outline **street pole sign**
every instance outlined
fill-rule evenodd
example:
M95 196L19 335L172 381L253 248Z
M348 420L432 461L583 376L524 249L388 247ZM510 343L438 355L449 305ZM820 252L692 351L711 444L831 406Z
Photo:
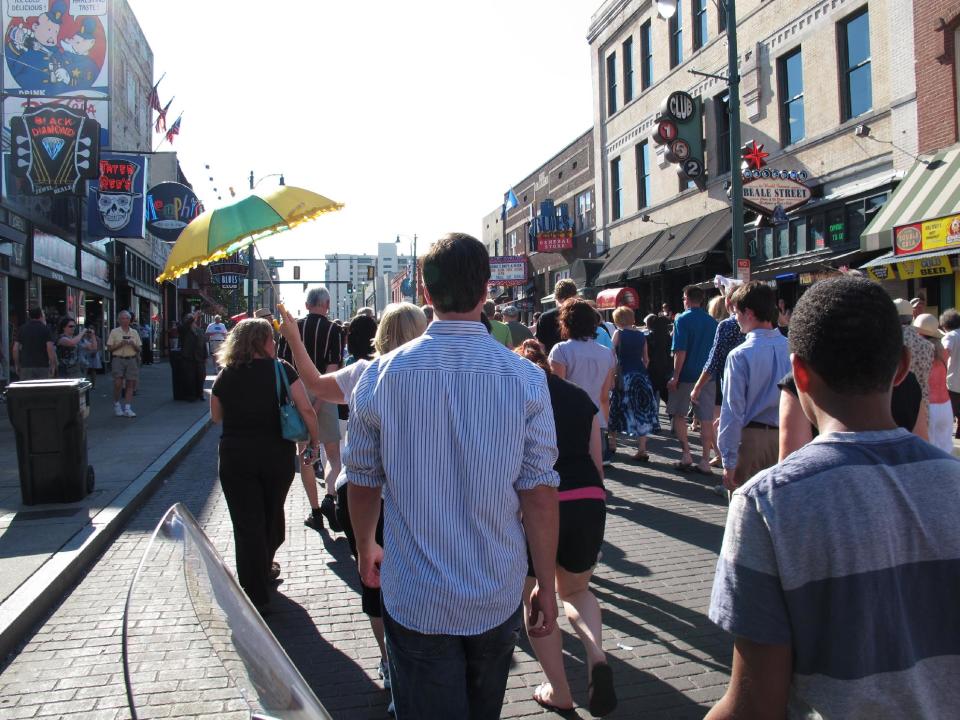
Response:
M284 260L279 260L271 257L267 259L265 264L269 268L275 269L284 267Z

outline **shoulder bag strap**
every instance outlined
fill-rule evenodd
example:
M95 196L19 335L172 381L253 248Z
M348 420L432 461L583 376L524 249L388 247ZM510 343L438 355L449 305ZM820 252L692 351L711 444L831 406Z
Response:
M276 386L276 391L277 395L278 405L282 405L282 399L280 385L281 387L281 365L280 361L275 359L274 368L275 366Z
M334 324L333 322L328 320L329 324L328 331L326 338L324 350L323 354L321 357L324 367L322 368L318 368L321 374L325 374L326 357L329 347L330 338Z

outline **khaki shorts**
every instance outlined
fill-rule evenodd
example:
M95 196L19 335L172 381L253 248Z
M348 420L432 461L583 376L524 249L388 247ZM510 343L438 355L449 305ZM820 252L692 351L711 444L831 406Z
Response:
M139 376L139 363L137 357L123 357L113 356L112 361L112 376L115 378L121 378L132 381L138 380Z
M739 487L758 473L778 463L779 447L779 429L774 427L768 428L757 428L745 427L742 431L736 467L734 474L734 483Z
M690 397L695 383L680 382L676 390L670 391L667 406L668 415L685 417L690 409ZM698 401L693 408L695 417L702 422L713 422L715 409L715 382L712 381L703 386Z
M308 396L317 414L318 428L318 437L321 444L339 442L341 438L338 411L337 405L330 403L316 400L309 392Z

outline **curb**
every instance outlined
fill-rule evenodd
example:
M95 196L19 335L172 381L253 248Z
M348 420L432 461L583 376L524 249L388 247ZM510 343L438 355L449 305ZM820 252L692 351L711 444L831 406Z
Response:
M212 423L208 412L178 438L110 503L94 516L58 550L0 606L0 665L30 633L34 627L84 573L91 562L96 559L117 536L132 514L146 502L172 468L194 445Z

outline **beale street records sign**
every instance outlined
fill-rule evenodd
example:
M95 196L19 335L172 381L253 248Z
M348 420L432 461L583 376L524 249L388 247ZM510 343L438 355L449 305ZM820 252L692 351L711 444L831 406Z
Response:
M10 122L13 150L13 174L27 179L30 195L48 195L77 194L81 187L81 179L97 178L99 171L100 129L98 123L80 112L66 107L46 106L26 111L20 116L11 118Z
M800 181L776 174L772 177L743 180L743 199L745 204L767 215L772 215L777 208L781 207L785 212L804 204L808 202L812 195L811 190Z
M147 194L146 211L146 225L148 230L157 237L168 242L176 241L183 229L191 221L203 212L203 205L189 187L175 182L162 182L149 189Z
M488 285L505 286L518 286L525 285L527 281L527 259L523 256L495 256L490 258L491 277Z

